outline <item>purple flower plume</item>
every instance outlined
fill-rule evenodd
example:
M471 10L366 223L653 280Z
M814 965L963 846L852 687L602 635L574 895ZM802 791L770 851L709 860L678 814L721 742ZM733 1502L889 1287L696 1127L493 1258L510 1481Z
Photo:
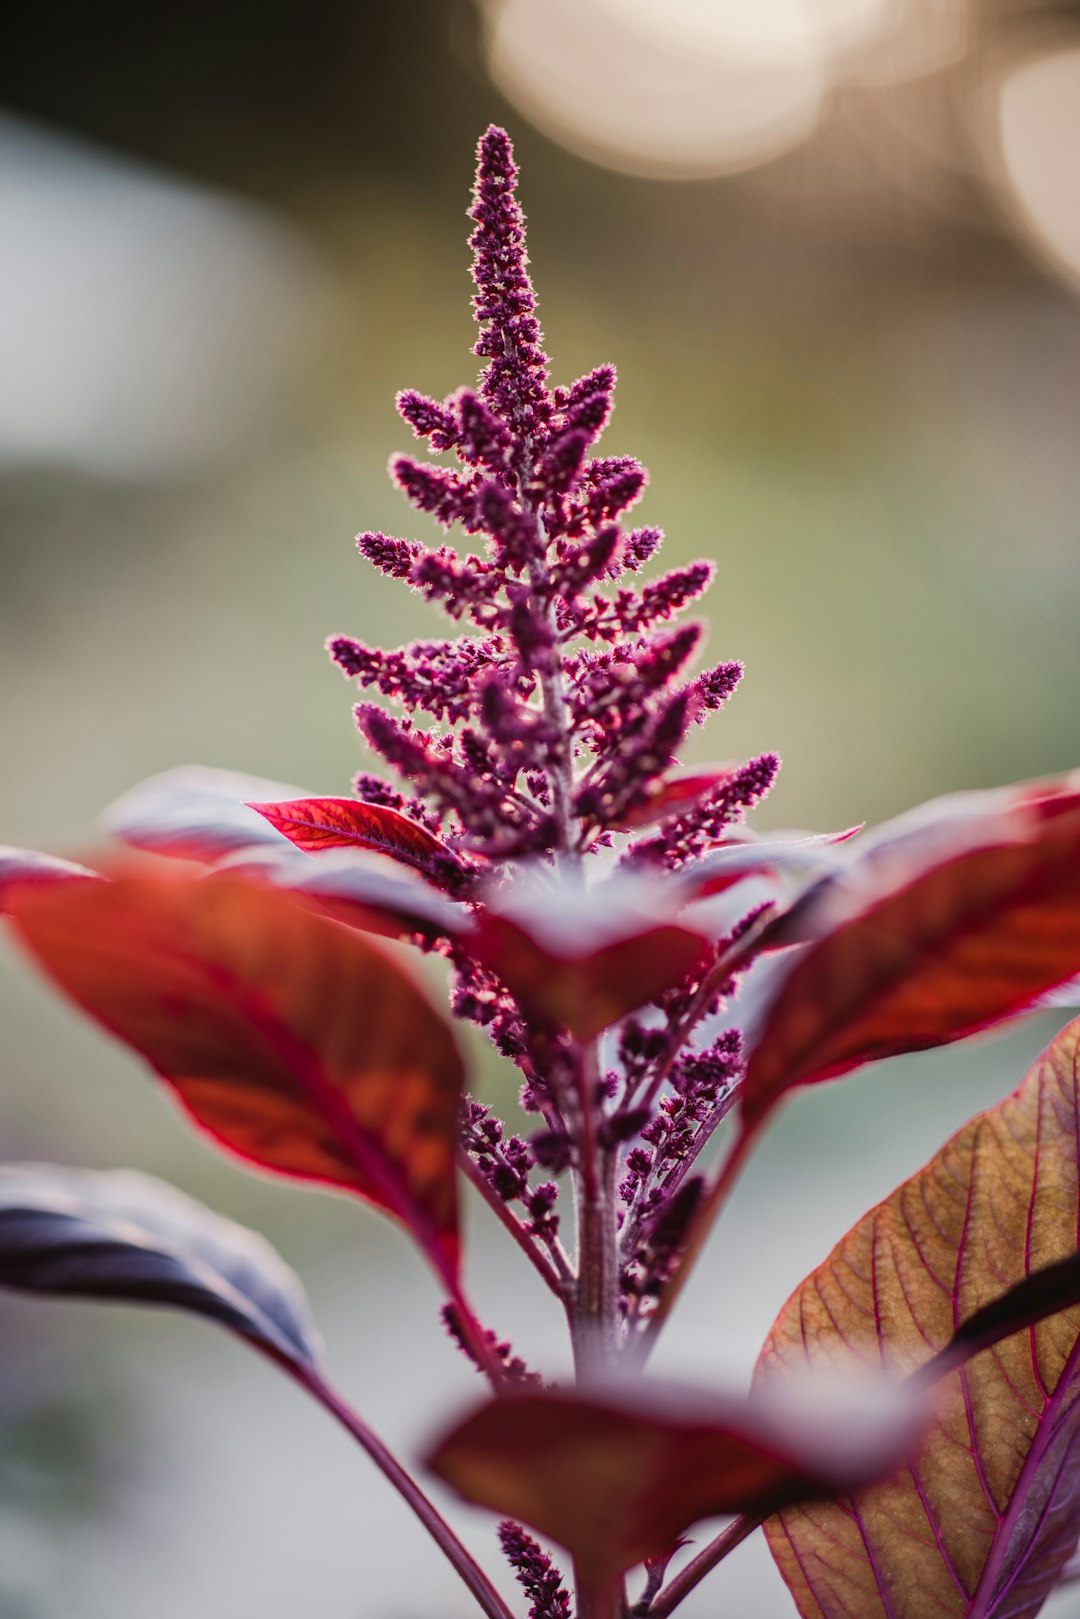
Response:
M407 581L435 605L482 633L383 652L342 634L327 642L334 661L364 688L377 691L408 718L396 721L364 702L356 713L367 744L425 802L444 838L490 860L532 853L578 853L603 843L673 764L690 726L724 704L742 669L730 661L688 680L685 671L701 636L697 625L673 632L665 626L706 589L714 570L709 562L692 563L637 588L618 584L620 574L639 571L663 543L658 528L624 529L621 519L646 488L646 472L633 458L589 455L612 414L615 368L602 364L567 387L551 387L528 267L524 217L515 193L517 171L507 133L492 126L481 140L471 214L477 353L486 363L476 389L463 388L441 403L409 388L398 395L399 412L418 437L457 466L397 455L390 464L393 479L416 508L483 541L481 555L373 533L361 534L358 548L382 573ZM699 833L681 820L671 833L671 865L703 850L740 806L705 804Z
M354 781L358 798L401 811L443 839L477 878L474 905L522 859L576 868L591 852L622 847L622 861L659 884L709 851L770 790L780 762L770 753L724 771L696 797L666 786L692 730L724 707L744 673L736 660L696 669L705 637L700 623L677 621L711 584L715 566L703 559L642 580L664 539L659 527L631 523L649 480L635 458L594 453L613 411L615 367L601 364L565 387L551 385L528 263L512 143L494 126L481 138L470 217L480 378L441 401L409 388L396 397L401 417L434 460L399 453L390 461L391 478L414 508L458 536L455 546L364 532L356 541L362 556L382 574L406 583L458 625L458 636L385 650L343 633L327 641L332 660L368 695L354 709L364 742L392 779L365 769ZM725 1035L703 1052L678 1051L669 1042L700 986L687 981L617 1032L618 1062L597 1091L601 1135L619 1155L624 1320L630 1328L652 1308L677 1258L701 1186L690 1168L736 1093L741 1061L737 1038ZM579 1122L569 1106L583 1058L568 1031L525 1014L488 962L470 957L467 939L443 945L454 970L453 1011L482 1028L522 1075L521 1105L537 1126L528 1141L506 1131L486 1106L467 1103L461 1141L473 1174L524 1245L535 1244L556 1272L563 1266L554 1178L577 1163ZM504 1526L503 1543L533 1603L533 1619L565 1619L568 1599L539 1548L513 1526ZM716 1011L731 985L725 982L706 1004Z

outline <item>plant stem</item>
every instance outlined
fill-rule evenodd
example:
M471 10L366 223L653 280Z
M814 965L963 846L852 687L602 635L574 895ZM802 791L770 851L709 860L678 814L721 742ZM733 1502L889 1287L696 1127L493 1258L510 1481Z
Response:
M576 865L580 865L580 852L577 848L573 827L573 763L569 717L563 680L561 655L556 654L551 666L541 665L539 679L544 714L557 740L560 761L549 766L546 772L552 795L552 808L556 817L561 855ZM530 566L530 583L537 599L542 599L545 577L542 565L538 561ZM539 534L543 530L535 508L522 491L522 504L532 517ZM554 613L552 605L548 602L545 615L550 628L554 631Z
M598 1042L592 1041L582 1050L578 1072L578 1131L579 1161L575 1171L578 1231L578 1287L569 1314L577 1383L600 1381L619 1351L618 1279L614 1189L615 1155L600 1142L598 1130ZM578 1619L620 1619L624 1612L623 1581L591 1579L576 1560L573 1567Z
M597 1130L599 1073L597 1044L594 1040L582 1051L578 1074L579 1146L580 1160L576 1174L579 1251L577 1300L570 1320L577 1377L594 1381L615 1358L619 1350L618 1269L614 1199L614 1155L601 1144Z
M673 1578L648 1607L640 1610L642 1619L666 1619L707 1574L758 1527L763 1520L757 1515L744 1515L737 1518L722 1531L688 1564Z
M574 1570L575 1591L577 1602L576 1619L621 1619L623 1608L621 1582L617 1580L600 1582L590 1581L582 1572L579 1565L575 1561Z
M563 681L561 652L556 652L551 664L544 663L538 672L544 714L557 742L560 760L546 769L558 831L559 851L580 865L580 852L576 853L573 832L573 763L569 718ZM545 543L545 532L536 501L530 495L529 484L536 472L536 450L532 436L519 418L513 422L520 442L520 460L511 470L522 510L530 518L538 544L538 554ZM547 581L544 564L538 555L528 564L529 582L536 602L544 600ZM504 328L501 335L504 355L521 363L522 358L510 332ZM553 601L547 600L545 618L554 642L558 646Z
M614 1197L615 1157L598 1139L598 1048L594 1040L582 1052L578 1072L578 1145L580 1157L574 1178L577 1201L578 1253L577 1286L567 1305L577 1381L599 1377L618 1352L618 1265ZM558 833L558 851L565 863L580 870L582 854L574 829L574 778L571 725L563 679L561 652L557 651L550 665L541 665L539 680L543 710L555 742L556 757L546 771ZM622 1580L595 1582L587 1577L575 1560L574 1573L577 1619L621 1619L625 1609ZM519 474L517 480L520 503L532 518L538 538L543 532L539 514L527 491L527 480ZM546 582L543 564L538 559L529 566L530 583L536 600L543 600ZM544 613L557 647L553 605L549 600ZM524 438L525 460L533 470L532 440Z
M488 1619L513 1619L512 1612L478 1564L413 1478L349 1405L313 1368L290 1368L295 1379L330 1412L362 1447L382 1473L412 1509L459 1575Z

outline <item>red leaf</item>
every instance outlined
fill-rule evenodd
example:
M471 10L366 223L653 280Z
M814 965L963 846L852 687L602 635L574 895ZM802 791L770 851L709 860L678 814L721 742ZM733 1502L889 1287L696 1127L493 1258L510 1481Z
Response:
M262 815L275 829L308 854L331 849L361 849L374 851L404 862L431 877L449 865L459 867L461 863L445 843L416 822L390 808L345 798L321 797L274 803L251 803L247 806Z
M98 1021L148 1059L197 1121L225 1147L264 1169L357 1192L403 1220L447 1279L456 1272L458 1241L454 1159L463 1069L451 1029L400 967L373 943L278 894L236 877L126 876L113 883L82 883L14 895L11 908L22 939L56 982Z
M0 914L6 914L9 909L10 899L16 890L29 886L37 887L83 880L100 880L100 874L88 868L61 858L35 851L0 845Z
M945 825L929 820L900 838L872 840L841 875L826 879L768 933L764 942L779 945L810 937L776 991L749 1059L741 1100L747 1126L755 1126L788 1088L832 1078L870 1060L949 1042L1025 1009L1080 968L1080 813L1067 792L1020 795L1013 788L994 815L954 816Z
M1080 811L1080 771L1063 776L992 789L953 793L924 803L862 835L840 850L831 872L814 884L772 929L778 944L798 943L823 934L861 912L869 901L898 888L914 876L975 850L1031 840L1051 820Z
M589 891L570 884L551 886L522 881L508 898L486 909L479 921L476 942L470 946L481 962L496 973L531 1014L564 1024L578 1040L588 1041L620 1018L678 983L706 956L710 944L704 935L667 918L663 912L674 910L674 884L617 877Z
M940 1619L1034 1619L1074 1549L1080 1529L1080 1265L1076 1253L1080 1198L1080 1022L1074 1022L1048 1047L1015 1094L963 1127L927 1165L857 1223L785 1305L762 1352L759 1377L785 1379L796 1369L828 1365L842 1380L872 1368L923 1379L951 1372L939 1388L938 1416L908 1468L849 1499L790 1508L767 1526L768 1541L804 1619Z
M886 1400L872 1418L862 1404L859 1423L839 1414L826 1430L814 1416L810 1396L780 1401L694 1398L689 1392L642 1382L608 1396L558 1391L507 1394L479 1408L438 1444L429 1464L466 1499L521 1521L568 1549L589 1578L606 1581L637 1563L670 1553L683 1531L702 1517L741 1512L767 1514L790 1502L829 1495L892 1469L913 1445L924 1414L920 1405L906 1397Z

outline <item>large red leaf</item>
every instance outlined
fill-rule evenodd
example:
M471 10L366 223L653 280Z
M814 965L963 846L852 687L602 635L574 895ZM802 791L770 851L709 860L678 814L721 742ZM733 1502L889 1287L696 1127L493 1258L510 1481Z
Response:
M709 953L707 936L673 920L679 895L675 886L659 879L616 877L590 890L572 883L520 882L506 895L495 895L478 920L476 938L469 946L485 966L495 971L530 1013L562 1023L581 1041L591 1040L602 1030L679 982Z
M1039 1059L1015 1094L962 1129L928 1165L861 1220L789 1300L769 1335L760 1366L766 1380L811 1362L848 1376L859 1366L908 1373L974 1354L945 1380L938 1420L909 1469L848 1499L786 1509L766 1527L771 1547L804 1619L1026 1619L1038 1612L1080 1535L1080 1310L1075 1301L1080 1197L1080 1026L1068 1027Z
M838 1076L869 1060L949 1042L1018 1012L1080 969L1080 812L1064 794L1012 805L1000 815L952 829L969 846L948 858L924 865L934 832L874 848L839 877L828 879L793 914L795 923L782 919L768 941L774 945L802 935L811 941L793 960L766 1011L749 1059L741 1100L745 1121L754 1126L789 1088Z
M1080 811L1080 770L1060 776L995 788L952 793L926 802L851 840L846 839L820 880L809 886L797 902L769 930L778 946L820 937L863 912L871 902L898 889L918 875L975 850L1034 840L1049 821Z
M670 1554L684 1529L705 1516L742 1512L764 1514L792 1501L831 1495L842 1488L880 1476L913 1448L925 1411L915 1400L885 1401L872 1417L863 1403L861 1425L841 1414L827 1428L815 1417L810 1389L782 1402L710 1399L643 1381L605 1395L563 1391L510 1393L480 1407L441 1441L429 1461L434 1470L468 1500L519 1520L567 1548L588 1577L603 1581L648 1558Z
M395 1214L413 1231L444 1276L454 1275L458 1246L454 1156L463 1070L451 1029L398 964L367 939L272 891L235 877L126 876L113 883L82 883L14 895L11 909L25 943L58 984L92 1015L149 1060L199 1123L228 1148L265 1169L354 1191Z
M388 807L344 798L320 797L296 799L277 803L252 803L248 804L302 851L313 853L336 849L371 850L397 859L431 877L461 866L454 854L444 842L415 821Z

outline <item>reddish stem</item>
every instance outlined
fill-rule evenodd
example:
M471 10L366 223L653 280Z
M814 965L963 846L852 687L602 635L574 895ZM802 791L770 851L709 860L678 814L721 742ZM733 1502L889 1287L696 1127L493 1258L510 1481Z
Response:
M570 1318L577 1378L596 1379L614 1359L619 1348L618 1261L614 1200L614 1155L602 1145L597 1128L599 1070L597 1045L594 1040L581 1053L577 1085L579 1162L576 1173L579 1245L577 1297Z
M348 1404L314 1369L288 1367L295 1379L328 1410L362 1447L387 1479L412 1509L459 1575L488 1619L514 1619L511 1611L484 1572L416 1482L397 1459Z
M592 1582L582 1572L579 1566L575 1561L574 1573L577 1608L576 1619L621 1619L624 1611L622 1596L621 1581Z

